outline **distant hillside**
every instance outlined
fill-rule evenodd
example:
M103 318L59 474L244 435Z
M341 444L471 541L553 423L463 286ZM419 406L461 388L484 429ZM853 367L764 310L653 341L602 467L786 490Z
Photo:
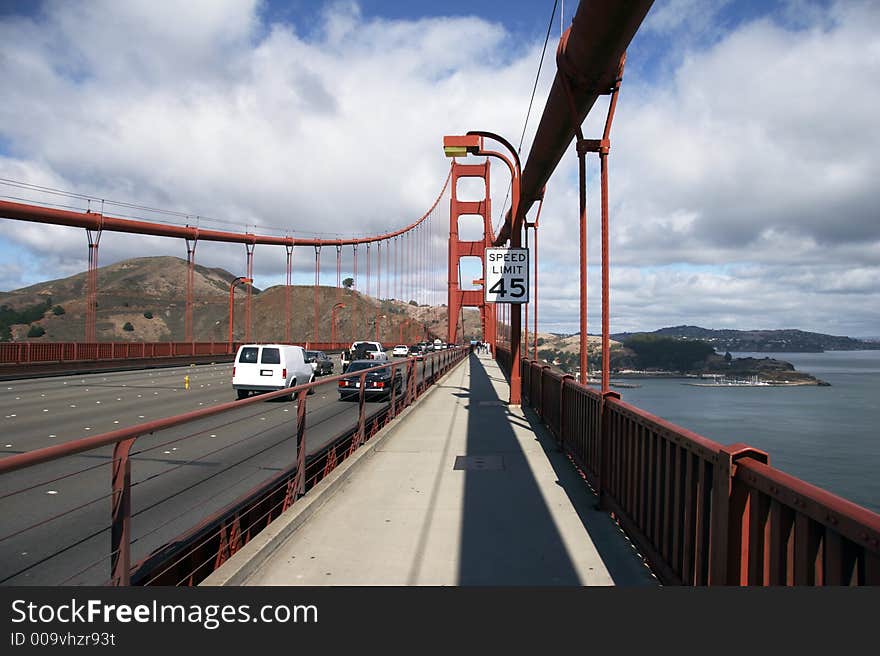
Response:
M880 349L880 343L847 337L808 332L794 329L774 330L716 330L693 326L683 325L663 328L649 333L620 333L612 335L613 339L624 342L636 335L648 334L687 340L700 340L713 346L717 352L811 352Z
M98 269L97 341L183 341L185 335L186 280L187 264L182 258L163 256L130 259ZM8 328L4 341L62 342L83 340L85 331L85 309L86 273L63 278L0 294L0 328ZM374 337L377 316L380 323L380 336L385 343L396 343L402 334L406 342L406 320L417 326L445 339L447 334L446 307L417 306L395 300L378 300L353 290L322 286L318 290L318 336L329 341L331 333L331 309L338 300L347 306L337 311L337 336L341 341ZM224 270L196 265L194 275L193 331L195 341L226 341L229 329L229 284L236 276ZM283 340L285 333L285 286L275 286L264 290L254 289L252 296L252 339L259 341ZM297 285L292 288L291 336L294 341L312 340L314 330L314 287ZM235 292L235 339L244 337L244 288L238 285ZM467 309L464 313L465 339L479 338L479 313Z

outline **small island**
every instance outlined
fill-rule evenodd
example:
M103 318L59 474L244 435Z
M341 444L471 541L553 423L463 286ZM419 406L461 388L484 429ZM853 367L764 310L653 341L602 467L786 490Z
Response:
M610 371L617 378L673 377L693 379L685 384L710 387L755 386L830 386L825 382L808 373L797 371L791 362L768 357L760 358L751 357L735 358L728 352L718 353L713 345L696 339L684 339L654 334L639 333L627 336L625 341L612 343L610 354ZM558 351L545 342L545 349L538 352L541 358L568 373L579 375L577 354L566 348ZM596 340L591 337L589 356L590 376L601 368L601 354Z
M698 340L683 340L652 335L638 335L630 338L612 353L611 368L618 376L637 375L649 375L653 372L662 375L678 375L708 380L712 382L691 383L703 386L722 386L810 385L826 386L830 384L807 373L797 371L791 363L773 358L733 358L729 352L718 354L712 345Z

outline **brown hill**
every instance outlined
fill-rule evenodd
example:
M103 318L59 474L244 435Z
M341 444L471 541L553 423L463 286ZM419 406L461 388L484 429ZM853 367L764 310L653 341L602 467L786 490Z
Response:
M185 330L186 284L187 262L181 258L165 256L130 259L98 269L97 341L183 341ZM447 327L446 307L418 306L394 300L378 300L353 290L322 286L318 290L318 335L321 341L329 341L331 333L331 311L336 302L343 302L346 307L337 310L337 336L340 341L375 338L378 317L381 340L387 344L421 339L425 331L445 339ZM82 341L85 331L85 308L86 273L80 273L70 277L46 282L0 294L0 304L19 311L51 298L52 306L62 306L63 315L48 310L34 323L10 325L13 340L44 342ZM224 270L196 265L194 271L193 333L195 341L225 341L229 330L229 284L236 277ZM252 339L259 341L284 340L286 296L284 285L252 292ZM315 287L296 285L292 287L291 337L293 341L313 340ZM235 339L244 339L244 289L238 285L235 292ZM472 309L464 313L465 338L479 339L479 314ZM35 323L46 331L41 337L27 338L29 327ZM128 322L134 330L122 330Z

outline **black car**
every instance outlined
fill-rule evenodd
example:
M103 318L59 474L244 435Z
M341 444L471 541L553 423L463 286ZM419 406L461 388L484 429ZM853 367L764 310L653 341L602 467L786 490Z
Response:
M333 368L333 361L322 351L316 351L310 350L305 352L305 358L306 362L313 364L314 372L316 376L332 374Z
M390 397L393 389L400 395L403 388L403 375L399 366L393 373L393 384L392 381L392 366L387 366L364 374L364 391L366 399L375 398ZM354 360L349 365L346 371L346 376L338 381L338 389L340 396L340 400L359 398L361 377L360 371L377 367L378 363L374 360Z

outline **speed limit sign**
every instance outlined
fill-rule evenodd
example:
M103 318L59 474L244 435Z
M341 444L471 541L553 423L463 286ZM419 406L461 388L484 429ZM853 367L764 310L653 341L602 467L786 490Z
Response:
M484 258L484 277L485 301L495 303L514 303L521 304L529 302L529 253L527 248L486 248Z

